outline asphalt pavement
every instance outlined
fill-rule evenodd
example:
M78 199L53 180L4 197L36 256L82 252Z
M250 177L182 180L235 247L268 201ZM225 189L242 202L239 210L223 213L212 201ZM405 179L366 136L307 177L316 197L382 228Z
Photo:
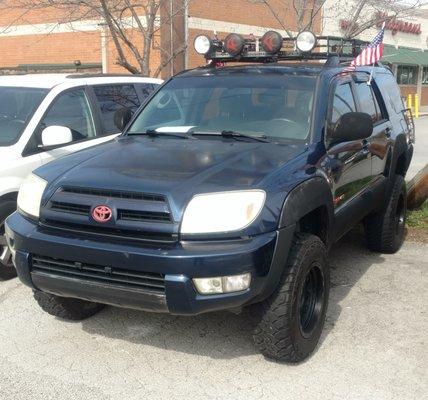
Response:
M332 288L326 326L318 349L308 361L295 366L268 361L252 345L251 327L245 316L224 312L192 317L161 315L109 307L95 317L79 323L65 322L43 313L32 299L31 291L16 280L0 282L0 399L53 399L57 400L134 399L305 399L376 399L426 399L428 391L428 316L428 245L407 242L397 255L381 255L367 252L360 232L355 231L344 238L331 250Z

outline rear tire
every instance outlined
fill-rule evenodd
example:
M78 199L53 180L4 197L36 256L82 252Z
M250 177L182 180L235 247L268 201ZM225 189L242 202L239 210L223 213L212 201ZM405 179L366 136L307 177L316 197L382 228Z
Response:
M99 312L105 307L104 305L74 298L65 298L39 291L34 291L34 297L40 307L46 312L51 315L62 319L76 321L83 320L92 316Z
M255 313L258 321L254 333L255 344L265 356L276 360L294 363L302 361L312 353L318 343L323 327L327 309L330 283L329 269L326 258L327 251L323 242L316 236L298 232L295 236L282 278L275 292L265 301L252 307L251 313Z
M0 278L5 280L10 279L16 277L16 271L13 265L12 260L12 256L10 251L7 245L5 234L5 221L16 209L16 202L8 200L0 202Z
M376 213L373 213L366 217L364 223L368 248L372 251L391 254L397 252L401 247L404 241L407 205L407 195L405 181L401 175L395 175L394 182L390 197L382 210Z

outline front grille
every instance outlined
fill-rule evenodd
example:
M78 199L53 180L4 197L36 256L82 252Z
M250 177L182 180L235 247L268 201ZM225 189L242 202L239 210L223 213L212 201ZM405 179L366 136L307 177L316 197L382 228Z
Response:
M99 189L81 188L74 188L66 187L62 189L63 192L77 194L93 196L101 197L114 198L134 200L139 200L157 202L161 202L165 203L166 201L165 197L161 195L133 192L119 191Z
M41 212L40 224L47 227L51 227L81 234L103 236L108 240L114 237L123 240L157 242L164 244L175 243L178 239L178 223L174 221L167 198L163 195L103 189L98 189L71 187L61 187L53 195ZM113 218L107 223L102 224L95 221L91 214L94 207L105 204L113 210Z
M64 202L52 201L51 204L50 209L56 211L64 212L82 215L89 215L91 207L86 205L68 203Z
M110 238L124 239L132 241L156 242L160 243L169 244L175 243L178 239L178 235L169 233L142 231L131 230L114 228L110 228L102 226L97 226L65 222L48 219L41 223L42 226L55 228L80 234L98 235Z
M171 218L170 214L166 213L156 212L141 211L125 210L118 210L118 219L126 221L143 221L166 222L171 222Z
M141 272L101 266L93 264L77 262L38 255L31 255L32 272L39 273L47 273L51 275L68 278L75 278L98 283L116 285L135 288L137 289L153 291L161 293L165 293L165 276L162 274L145 272Z

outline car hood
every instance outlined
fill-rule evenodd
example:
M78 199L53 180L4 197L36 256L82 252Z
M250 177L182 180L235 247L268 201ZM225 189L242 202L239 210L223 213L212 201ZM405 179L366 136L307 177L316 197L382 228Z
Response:
M49 192L53 193L57 188L63 186L98 189L108 189L166 195L176 216L180 216L188 202L194 194L256 188L267 190L265 180L289 161L305 151L306 146L302 144L283 145L227 139L183 139L164 137L149 138L145 136L121 137L113 141L64 157L38 169L36 173L50 183Z

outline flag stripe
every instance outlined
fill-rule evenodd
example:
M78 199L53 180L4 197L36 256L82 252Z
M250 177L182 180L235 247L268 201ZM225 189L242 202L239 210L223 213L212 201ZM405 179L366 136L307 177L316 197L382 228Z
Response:
M384 25L382 28L371 42L362 51L351 63L351 67L361 66L373 64L377 62L382 58L383 51Z

